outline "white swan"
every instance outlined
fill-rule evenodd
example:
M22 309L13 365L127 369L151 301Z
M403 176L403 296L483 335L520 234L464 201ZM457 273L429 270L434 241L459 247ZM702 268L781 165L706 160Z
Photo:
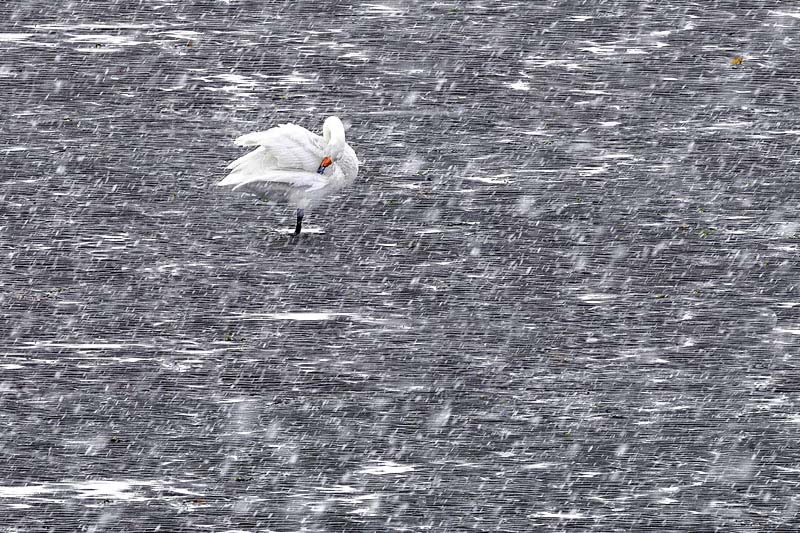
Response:
M258 148L234 161L226 167L231 170L230 174L216 185L227 186L264 196L270 200L285 201L297 207L297 219L295 235L300 234L305 209L315 206L325 197L336 191L352 184L357 175L359 161L353 149L346 143L344 126L338 117L330 116L324 121L322 137L294 124L284 124L264 131L247 134L237 138L234 143L241 146L258 146Z

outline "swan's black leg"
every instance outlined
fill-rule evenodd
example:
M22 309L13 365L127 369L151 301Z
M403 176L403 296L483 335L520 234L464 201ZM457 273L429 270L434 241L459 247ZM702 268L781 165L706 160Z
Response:
M304 217L304 210L302 209L298 209L297 212L297 221L295 230L294 234L297 235L301 234L303 215Z

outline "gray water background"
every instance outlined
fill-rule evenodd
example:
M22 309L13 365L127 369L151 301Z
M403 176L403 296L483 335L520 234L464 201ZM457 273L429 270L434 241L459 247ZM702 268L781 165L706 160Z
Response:
M798 50L800 9L785 2L220 2L11 1L0 6L0 453L0 531L791 531L798 528L800 452L798 245ZM308 233L292 240L293 210L213 186L242 150L231 143L237 135L292 121L316 131L329 113L341 116L364 167L354 187L306 215Z

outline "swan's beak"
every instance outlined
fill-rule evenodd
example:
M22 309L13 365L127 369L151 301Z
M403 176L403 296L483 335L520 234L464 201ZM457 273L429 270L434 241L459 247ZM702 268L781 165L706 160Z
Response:
M332 159L328 156L326 156L322 161L316 173L323 174L325 169L332 164Z

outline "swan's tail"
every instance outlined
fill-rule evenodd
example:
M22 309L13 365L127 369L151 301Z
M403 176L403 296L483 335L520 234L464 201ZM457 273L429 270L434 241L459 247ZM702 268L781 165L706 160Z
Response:
M270 158L263 147L261 147L237 159L226 167L226 168L232 171L224 179L217 183L218 186L238 186L242 184L247 183L262 176L271 169Z

